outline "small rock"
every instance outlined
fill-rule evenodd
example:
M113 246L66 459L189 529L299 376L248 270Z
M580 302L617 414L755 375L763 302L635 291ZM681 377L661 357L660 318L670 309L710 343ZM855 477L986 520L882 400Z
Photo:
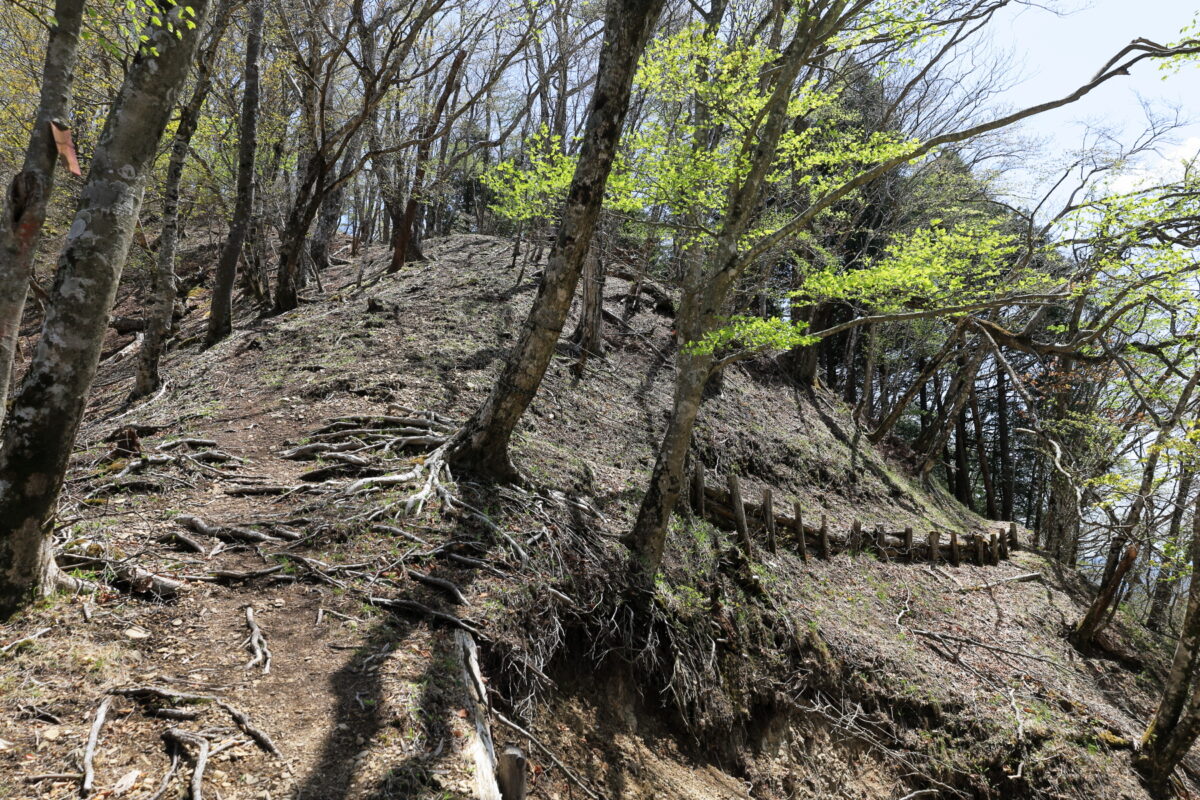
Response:
M134 626L127 629L123 633L127 638L135 640L143 640L150 637L150 632L138 626Z
M61 736L61 728L57 726L51 726L42 731L42 737L47 740L52 741L58 740Z

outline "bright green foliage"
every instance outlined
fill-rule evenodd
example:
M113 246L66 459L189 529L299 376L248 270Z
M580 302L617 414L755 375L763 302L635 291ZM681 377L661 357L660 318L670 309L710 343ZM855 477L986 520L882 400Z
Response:
M697 354L708 354L733 350L738 355L782 350L815 343L817 339L804 333L807 324L790 322L780 319L737 315L729 319L726 325L705 335L700 341L689 345L690 350Z
M520 167L515 160L502 161L481 176L481 181L495 194L496 200L490 207L498 215L514 222L526 222L551 218L570 185L575 166L575 159L563 153L561 138L550 133L544 124L526 143L525 165Z
M810 301L839 300L857 303L885 313L916 307L936 307L981 302L1000 297L1014 288L1008 274L1013 257L1019 251L1019 242L1014 235L1003 230L1000 222L992 219L968 219L951 225L943 225L940 220L892 242L882 257L868 262L864 268L846 272L827 270L808 276L805 287L795 295Z

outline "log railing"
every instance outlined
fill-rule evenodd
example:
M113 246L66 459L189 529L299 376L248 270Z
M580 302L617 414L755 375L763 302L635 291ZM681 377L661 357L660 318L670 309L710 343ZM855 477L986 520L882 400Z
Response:
M774 509L774 492L768 487L760 504L746 501L742 496L740 482L736 474L728 474L725 488L706 485L700 470L694 470L691 485L691 506L693 513L737 534L738 545L749 555L753 557L754 540L752 533L761 534L769 552L775 552L778 542L789 543L805 561L811 553L826 559L839 552L872 552L887 560L943 562L956 566L965 562L986 566L998 564L1020 546L1015 522L987 534L973 533L961 538L957 531L936 529L918 534L911 527L891 532L878 523L868 531L857 518L846 532L831 530L824 515L815 523L804 518L800 503L794 503L792 516L776 513Z

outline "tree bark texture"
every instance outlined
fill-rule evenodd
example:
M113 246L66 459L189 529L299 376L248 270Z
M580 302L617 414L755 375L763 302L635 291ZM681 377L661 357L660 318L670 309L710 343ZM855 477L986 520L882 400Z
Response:
M610 0L606 8L605 31L595 86L587 118L576 169L570 186L556 240L537 294L518 340L488 398L462 429L450 453L450 461L483 473L510 479L517 476L507 453L511 436L542 381L566 319L603 202L605 190L628 109L633 78L640 58L659 16L663 0Z
M71 114L71 104L80 29L86 0L57 0L54 11L55 23L50 30L42 76L41 95L22 169L11 181L0 219L0 422L4 421L20 326L33 268L33 260L40 239L55 178L55 166L58 156L51 125L56 123L65 128Z
M96 372L104 332L135 227L148 169L191 63L210 0L188 0L198 28L190 31L180 18L182 7L173 8L169 16L181 32L180 36L162 29L153 32L147 45L156 48L158 56L144 50L134 59L96 145L91 170L60 257L40 339L3 431L0 464L0 618L8 617L28 600L52 590L56 572L51 551L56 503L87 397Z

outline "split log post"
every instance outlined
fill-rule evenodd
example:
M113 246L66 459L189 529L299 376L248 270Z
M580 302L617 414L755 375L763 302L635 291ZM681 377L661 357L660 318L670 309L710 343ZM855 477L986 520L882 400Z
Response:
M906 526L903 533L905 554L910 562L915 560L913 551L914 541L914 536L912 526Z
M952 565L956 567L961 564L961 555L957 531L950 531L950 560Z
M993 532L990 535L990 564L998 565L1000 560L999 543L997 534Z
M520 747L510 746L505 748L499 759L497 777L502 800L525 800L527 792L526 779L526 758Z
M797 539L797 546L799 554L803 561L807 561L808 557L806 539L800 502L794 502L794 520L795 532Z
M976 561L978 565L983 566L987 564L987 557L985 551L985 545L983 537L977 533L973 535L975 550Z
M776 541L776 521L773 508L773 492L769 487L764 489L762 504L762 512L766 533L768 551L773 554L777 552Z
M753 557L751 540L749 534L745 511L740 489L740 482L736 474L730 473L728 477L728 485L731 505L734 513L734 519L738 536L739 543L748 559Z
M939 534L936 530L930 532L928 538L929 556L929 560L932 565L936 565L939 561L940 551Z
M827 520L825 515L822 514L819 535L820 555L822 559L829 559L831 555L830 541L829 541Z

